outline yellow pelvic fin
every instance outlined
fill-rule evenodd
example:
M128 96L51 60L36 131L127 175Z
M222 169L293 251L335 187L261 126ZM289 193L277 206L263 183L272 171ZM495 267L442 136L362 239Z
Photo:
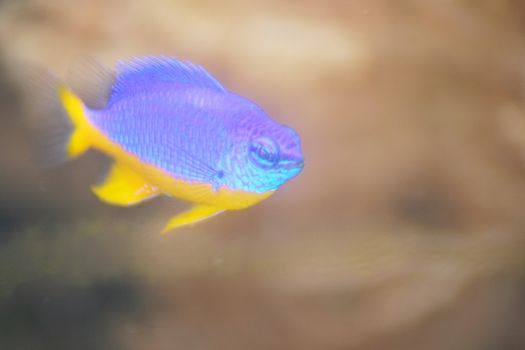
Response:
M73 132L66 147L67 155L72 158L84 153L90 146L87 130L88 121L85 114L84 106L80 98L64 86L60 85L58 89L59 98L66 112L69 119L73 125Z
M176 228L184 226L198 222L216 215L224 211L225 209L215 207L201 204L197 204L190 209L170 219L162 231L162 233L165 233Z
M93 186L92 190L101 200L114 205L126 206L130 206L151 198L159 194L159 189L147 183L141 176L124 166L118 163L115 163L107 177L101 185Z

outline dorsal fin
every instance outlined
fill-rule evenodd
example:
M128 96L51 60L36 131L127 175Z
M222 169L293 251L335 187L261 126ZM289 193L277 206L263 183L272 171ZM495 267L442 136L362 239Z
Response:
M112 89L116 79L115 72L105 67L95 59L89 56L77 56L71 63L68 72L66 83L71 89L83 102L86 106L92 109L101 109L105 108L111 95Z
M79 97L86 106L92 109L101 109L105 108L111 95L112 88L115 83L115 72L105 67L91 56L77 56L70 64L66 81L71 90Z
M185 62L166 56L147 56L143 57L137 57L127 60L117 62L117 72L116 81L112 88L111 101L123 94L135 91L143 91L145 84L166 83L171 83L190 86L210 88L222 92L226 91L224 87L202 67L189 62Z

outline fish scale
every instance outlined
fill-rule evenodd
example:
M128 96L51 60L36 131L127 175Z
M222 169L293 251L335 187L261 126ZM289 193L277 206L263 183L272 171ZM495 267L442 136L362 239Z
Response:
M123 146L123 148L137 156L143 161L160 167L181 179L191 181L205 180L202 174L191 172L192 168L188 167L186 153L192 154L192 158L208 167L213 168L219 156L216 151L219 145L213 142L214 138L210 133L215 132L220 126L209 119L208 124L195 128L187 127L195 123L195 119L199 119L198 111L173 97L174 103L166 102L168 100L154 96L145 101L139 98L126 101L124 106L116 106L112 109L97 113L91 118L96 126L113 140ZM142 107L146 105L154 106L146 112Z

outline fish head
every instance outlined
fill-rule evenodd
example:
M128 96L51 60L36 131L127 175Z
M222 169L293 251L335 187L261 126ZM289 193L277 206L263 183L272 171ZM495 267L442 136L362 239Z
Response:
M304 159L301 147L301 140L296 131L287 126L278 123L265 116L257 118L247 118L238 125L236 132L236 145L232 148L230 156L236 183L244 190L254 192L263 192L276 190L283 184L298 175L304 167Z

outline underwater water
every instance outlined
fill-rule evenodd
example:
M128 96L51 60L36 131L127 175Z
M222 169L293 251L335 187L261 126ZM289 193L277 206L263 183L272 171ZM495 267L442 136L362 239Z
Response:
M0 2L0 349L106 349L147 350L182 349L379 349L525 349L525 210L525 6L519 1L298 1L102 1L28 0ZM78 55L91 55L110 67L118 59L149 54L166 54L203 65L227 88L254 100L278 121L293 127L301 136L305 162L304 171L270 198L253 207L228 213L166 235L158 234L169 217L186 209L187 204L170 198L158 198L131 208L113 207L99 201L89 188L101 178L108 161L94 151L60 166L41 168L34 163L30 134L23 123L28 95L19 73L29 64L41 66L65 79L70 62Z

